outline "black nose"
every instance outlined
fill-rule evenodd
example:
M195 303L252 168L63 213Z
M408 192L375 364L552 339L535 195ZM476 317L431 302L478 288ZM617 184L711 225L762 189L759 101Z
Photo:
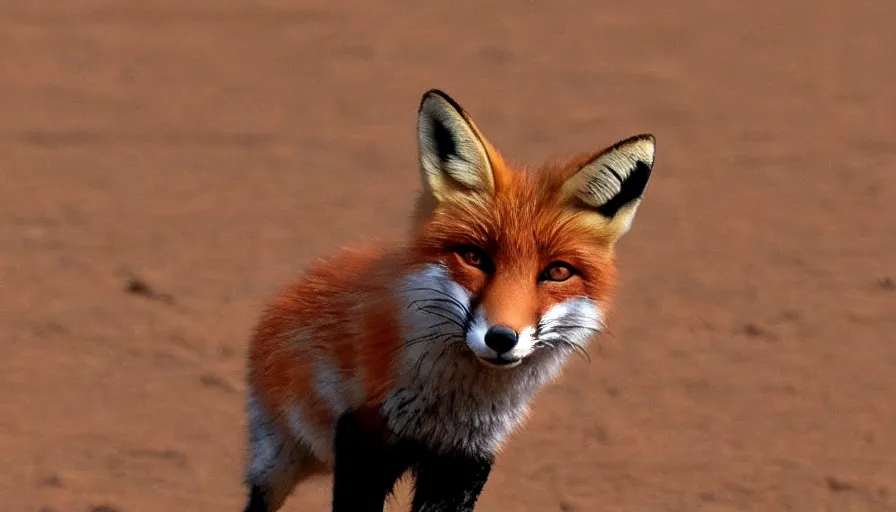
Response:
M518 339L517 333L513 330L505 326L497 325L488 329L484 338L485 344L500 355L509 351L514 348L517 343Z

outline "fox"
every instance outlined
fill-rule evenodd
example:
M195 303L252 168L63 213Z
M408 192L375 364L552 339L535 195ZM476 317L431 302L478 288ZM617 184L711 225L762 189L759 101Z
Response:
M413 476L411 512L473 511L500 452L512 434L528 420L537 391L557 379L572 354L583 351L605 328L616 286L616 243L630 229L654 167L655 137L648 133L632 136L605 148L532 167L509 163L484 136L469 114L445 92L432 88L421 97L417 115L417 156L421 184L403 241L369 241L342 248L312 264L266 306L251 335L248 348L247 395L248 454L244 480L248 495L244 512L279 511L300 483L317 474L331 479L331 509L335 512L381 512L400 478Z

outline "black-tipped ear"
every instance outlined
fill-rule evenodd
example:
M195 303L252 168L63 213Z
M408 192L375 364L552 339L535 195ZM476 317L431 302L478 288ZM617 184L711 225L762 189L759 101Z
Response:
M462 108L444 92L434 89L424 94L419 107L417 124L419 159L424 186L440 201L452 193L492 193L494 189L494 178L484 139L472 120Z
M645 191L653 168L655 152L655 137L650 134L642 134L621 141L601 152L567 180L562 189L564 199L574 202L578 206L592 210L604 218L612 235L618 238L629 230L638 206Z

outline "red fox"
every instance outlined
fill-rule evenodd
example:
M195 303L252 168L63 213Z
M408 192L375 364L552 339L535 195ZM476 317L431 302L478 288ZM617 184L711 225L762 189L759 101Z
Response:
M332 258L312 266L298 281L286 287L265 311L254 332L248 352L248 439L250 451L245 478L249 493L245 512L278 511L300 481L317 474L332 474L332 510L336 512L381 512L397 480L409 471L414 477L413 512L472 511L503 442L526 419L532 398L543 385L555 379L570 355L581 350L604 326L615 285L614 245L630 228L652 171L655 149L653 134L636 135L599 151L531 170L508 164L459 105L441 90L424 93L417 118L418 153L422 187L406 242L345 249Z

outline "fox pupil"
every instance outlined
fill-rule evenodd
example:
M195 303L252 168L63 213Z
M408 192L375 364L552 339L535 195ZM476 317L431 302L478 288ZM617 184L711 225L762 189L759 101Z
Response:
M570 278L572 274L572 269L567 265L563 263L554 263L548 267L544 273L544 276L547 280L559 282L564 281Z
M470 250L465 253L465 259L469 265L478 267L482 265L483 262L481 254L475 251Z

